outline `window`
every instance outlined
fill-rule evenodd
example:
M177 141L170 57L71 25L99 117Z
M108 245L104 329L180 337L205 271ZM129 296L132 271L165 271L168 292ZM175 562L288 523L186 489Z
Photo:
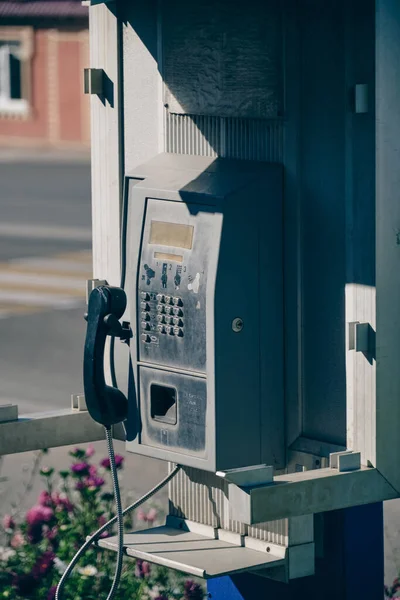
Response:
M0 29L0 114L4 113L15 115L26 115L29 110L29 91L31 48L32 48L30 30L23 28L19 29L5 27Z

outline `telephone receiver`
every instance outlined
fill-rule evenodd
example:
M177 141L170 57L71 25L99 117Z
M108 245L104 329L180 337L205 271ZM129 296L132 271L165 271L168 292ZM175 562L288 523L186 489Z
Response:
M128 401L125 395L119 389L106 384L104 372L104 356L106 340L108 335L118 337L124 341L128 341L131 335L130 327L125 324L121 325L119 321L125 311L127 303L125 291L121 288L106 285L102 285L93 289L90 295L88 305L88 312L84 315L87 323L86 339L84 349L84 364L83 375L85 399L88 411L94 420L108 428L125 420L128 412Z

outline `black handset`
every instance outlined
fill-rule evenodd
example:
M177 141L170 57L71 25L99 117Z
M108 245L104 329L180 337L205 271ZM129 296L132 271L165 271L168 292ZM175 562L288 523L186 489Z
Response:
M113 425L123 421L127 418L128 406L128 399L118 388L106 385L104 373L104 354L107 335L111 335L126 340L130 337L130 330L124 329L119 321L126 309L126 294L122 288L103 285L93 289L89 298L88 311L84 318L88 321L84 351L84 391L87 408L93 419L108 428Z

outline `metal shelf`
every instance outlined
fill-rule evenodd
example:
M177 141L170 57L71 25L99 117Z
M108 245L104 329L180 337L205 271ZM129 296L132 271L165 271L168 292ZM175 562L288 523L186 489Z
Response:
M215 539L190 531L179 529L166 525L124 535L124 548L126 555L171 568L196 576L207 579L245 571L285 566L285 548L282 547L282 556L277 556L266 551L259 551L236 545L219 539ZM108 550L117 551L117 536L98 540L98 546Z

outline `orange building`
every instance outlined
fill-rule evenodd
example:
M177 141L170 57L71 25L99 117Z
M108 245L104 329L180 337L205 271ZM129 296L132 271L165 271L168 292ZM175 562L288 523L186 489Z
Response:
M90 122L88 97L83 95L83 68L89 64L88 9L78 0L0 0L0 145L71 147L90 146Z

